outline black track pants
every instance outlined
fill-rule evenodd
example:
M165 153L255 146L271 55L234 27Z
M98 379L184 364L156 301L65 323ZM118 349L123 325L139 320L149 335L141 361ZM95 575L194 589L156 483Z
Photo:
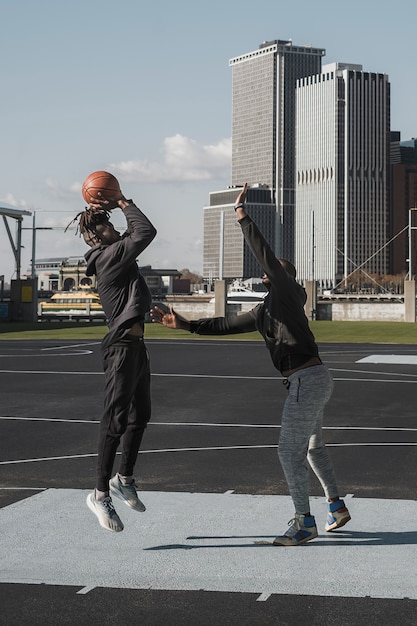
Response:
M98 450L98 471L96 488L101 491L108 491L117 449L121 444L121 459L118 472L122 475L132 476L143 435L151 414L150 377L149 356L143 339L135 338L124 338L103 350L103 366L105 377L105 390L104 409L101 421Z

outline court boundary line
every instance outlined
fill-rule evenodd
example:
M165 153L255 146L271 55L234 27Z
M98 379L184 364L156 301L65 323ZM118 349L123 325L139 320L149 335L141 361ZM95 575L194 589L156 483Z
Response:
M242 450L263 449L278 449L278 443L274 444L248 445L224 446L198 447L175 448L144 450L140 450L138 454L150 454L167 453L188 452ZM98 457L97 453L87 453L89 454L48 457L44 457L28 459L0 461L0 466L24 464L29 463L68 460ZM417 446L417 442L371 442L367 443L363 442L355 442L353 443L326 443L326 447L412 447ZM117 455L121 454L119 451Z
M222 422L218 423L202 422L164 422L150 421L148 426L170 426L175 427L179 426L192 427L202 427L251 428L270 428L274 429L281 428L281 424L253 424ZM38 421L62 423L88 424L92 424L96 425L100 424L100 420L86 420L58 418L33 417L19 416L0 416L0 420L29 421ZM358 431L376 431L413 432L417 432L417 428L395 427L338 426L323 426L323 430Z

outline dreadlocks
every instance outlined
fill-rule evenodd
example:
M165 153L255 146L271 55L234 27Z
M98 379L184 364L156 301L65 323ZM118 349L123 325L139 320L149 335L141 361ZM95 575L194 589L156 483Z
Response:
M104 224L109 221L110 213L106 209L91 207L86 207L84 211L79 212L71 222L66 226L65 232L69 227L75 223L77 223L76 232L75 234L97 236L96 226L100 224Z

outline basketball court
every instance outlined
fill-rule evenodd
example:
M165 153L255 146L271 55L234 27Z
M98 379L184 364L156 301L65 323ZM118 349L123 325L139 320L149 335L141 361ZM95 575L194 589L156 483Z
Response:
M137 513L115 500L126 530L115 535L102 529L84 501L94 485L97 436L103 393L100 347L97 342L0 341L1 428L0 455L0 593L8 624L61 623L142 623L209 624L296 623L308 618L311 623L332 624L335 610L345 624L417 624L417 548L416 511L417 426L415 408L417 369L415 346L331 344L320 345L321 355L335 378L335 390L326 412L326 439L352 520L336 533L325 533L326 504L317 480L311 477L311 508L318 524L319 538L294 549L259 544L283 533L294 512L277 456L280 414L286 391L261 341L148 341L152 370L153 418L144 439L136 470L146 513Z

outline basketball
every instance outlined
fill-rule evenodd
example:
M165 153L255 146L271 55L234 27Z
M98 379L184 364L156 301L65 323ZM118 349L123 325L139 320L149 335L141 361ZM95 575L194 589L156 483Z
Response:
M85 201L89 204L93 203L98 197L98 192L100 192L103 198L107 200L114 198L114 193L120 192L120 188L118 180L111 173L104 171L97 171L88 175L82 185L82 195Z

